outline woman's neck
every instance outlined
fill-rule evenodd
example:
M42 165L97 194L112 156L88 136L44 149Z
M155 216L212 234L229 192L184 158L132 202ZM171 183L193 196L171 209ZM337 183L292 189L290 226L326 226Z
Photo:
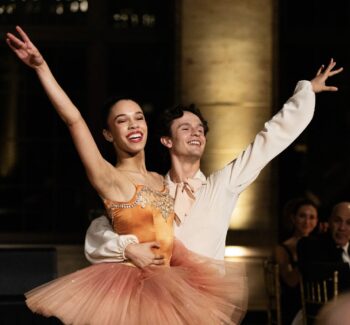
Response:
M121 171L132 172L144 174L148 173L147 172L147 170L145 162L144 155L139 155L131 157L123 158L118 159L118 161L115 167L119 170Z
M308 236L309 235L304 233L298 232L294 232L292 237L293 237L298 240L304 237Z

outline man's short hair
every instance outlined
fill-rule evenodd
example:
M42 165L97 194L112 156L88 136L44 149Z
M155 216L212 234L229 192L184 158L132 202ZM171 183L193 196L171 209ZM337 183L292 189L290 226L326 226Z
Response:
M182 117L186 111L192 113L198 117L203 125L205 135L209 132L208 122L204 118L200 110L193 104L187 105L189 106L183 105L178 105L167 109L163 111L160 117L158 129L159 133L159 137L167 136L171 137L171 126L173 121L178 118Z

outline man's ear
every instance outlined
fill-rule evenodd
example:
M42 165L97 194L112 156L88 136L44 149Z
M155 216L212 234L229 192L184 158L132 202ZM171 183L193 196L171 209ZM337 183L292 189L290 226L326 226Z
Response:
M172 148L172 142L171 138L167 136L164 136L160 138L160 141L162 144L163 145L167 148L170 149Z
M103 129L103 135L105 139L109 142L113 142L113 138L110 132L111 131L106 130L108 129Z

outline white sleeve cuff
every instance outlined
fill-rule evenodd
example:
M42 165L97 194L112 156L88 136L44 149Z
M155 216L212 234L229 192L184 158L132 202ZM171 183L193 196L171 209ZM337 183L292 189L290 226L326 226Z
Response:
M119 236L119 245L117 245L117 250L116 252L117 256L122 256L120 257L124 260L128 260L127 259L125 256L125 251L126 247L130 244L138 244L139 242L137 237L133 235L127 235L123 236Z
M87 231L85 239L85 257L93 264L105 262L122 262L126 260L124 253L126 246L132 243L139 243L138 238L134 235L119 235L113 231L112 227L107 217L102 216L92 221Z

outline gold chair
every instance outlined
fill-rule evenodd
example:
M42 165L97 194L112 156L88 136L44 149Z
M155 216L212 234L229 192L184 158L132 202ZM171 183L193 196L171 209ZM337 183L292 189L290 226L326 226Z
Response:
M318 280L306 280L302 278L300 282L301 300L302 304L303 318L303 324L308 325L313 324L321 307L325 304L330 300L334 298L338 295L338 271L334 271L332 275L324 279Z
M282 325L281 312L281 294L279 274L279 265L270 259L265 259L263 263L264 271L264 276L266 293L268 300L268 306L267 310L268 318L268 325Z

